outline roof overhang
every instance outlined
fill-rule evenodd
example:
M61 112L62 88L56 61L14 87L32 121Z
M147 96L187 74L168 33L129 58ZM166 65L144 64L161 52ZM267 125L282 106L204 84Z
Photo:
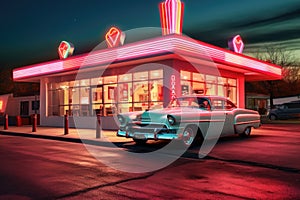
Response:
M56 60L49 62L32 65L19 68L13 70L13 77L14 81L36 81L43 77L56 75L57 76L67 73L75 73L77 70L98 68L102 66L115 65L127 65L131 63L153 62L155 61L183 56L187 56L192 58L195 60L207 60L216 64L219 68L236 72L243 73L246 81L274 80L282 78L282 71L281 67L276 65L253 58L224 49L180 35L170 35L141 41L114 48L110 48L94 51L90 53L71 57L64 60Z

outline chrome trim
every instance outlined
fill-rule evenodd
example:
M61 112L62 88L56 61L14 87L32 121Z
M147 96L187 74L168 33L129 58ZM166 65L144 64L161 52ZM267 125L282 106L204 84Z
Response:
M182 120L181 122L185 123L189 123L202 122L225 122L225 120L214 120L208 119L206 120Z
M260 123L260 120L252 120L254 121L240 122L233 124L236 125L240 125L245 124L256 123Z

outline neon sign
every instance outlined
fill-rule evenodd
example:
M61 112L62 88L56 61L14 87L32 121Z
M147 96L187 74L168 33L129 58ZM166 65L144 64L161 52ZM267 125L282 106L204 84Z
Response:
M174 34L182 34L183 15L184 13L184 4L179 0L166 0L166 1L159 4L160 18L161 19L162 35Z
M105 37L108 47L116 47L120 45L121 44L123 45L125 38L125 33L124 33L119 29L115 27L111 27L109 31L106 33Z
M60 59L66 59L67 57L72 55L74 50L74 48L73 44L70 43L65 41L62 41L59 46L58 48L58 52Z
M230 50L235 52L238 53L242 53L244 48L244 44L240 35L237 35L234 37L230 40L229 39L228 45Z
M172 75L171 78L171 100L176 98L176 79L175 75Z

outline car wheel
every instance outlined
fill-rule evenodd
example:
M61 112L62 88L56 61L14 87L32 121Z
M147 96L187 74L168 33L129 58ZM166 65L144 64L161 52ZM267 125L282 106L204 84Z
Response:
M183 136L182 141L184 145L189 146L191 146L195 143L193 143L195 140L197 133L197 128L192 126L187 126L189 127L186 127L183 133Z
M136 144L141 145L145 144L147 141L146 139L133 139Z
M251 127L247 127L244 131L244 132L240 134L240 136L245 137L249 137L251 133Z
M269 116L270 120L277 120L277 116L272 114L271 116L270 114L270 118Z

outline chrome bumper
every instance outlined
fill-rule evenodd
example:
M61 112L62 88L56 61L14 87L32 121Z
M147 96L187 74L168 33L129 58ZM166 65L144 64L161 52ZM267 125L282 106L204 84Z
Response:
M132 138L136 139L149 140L165 140L180 139L181 137L176 133L167 133L161 132L161 131L157 133L153 133L137 132L132 132L128 131L118 130L117 135L117 136L122 137Z

